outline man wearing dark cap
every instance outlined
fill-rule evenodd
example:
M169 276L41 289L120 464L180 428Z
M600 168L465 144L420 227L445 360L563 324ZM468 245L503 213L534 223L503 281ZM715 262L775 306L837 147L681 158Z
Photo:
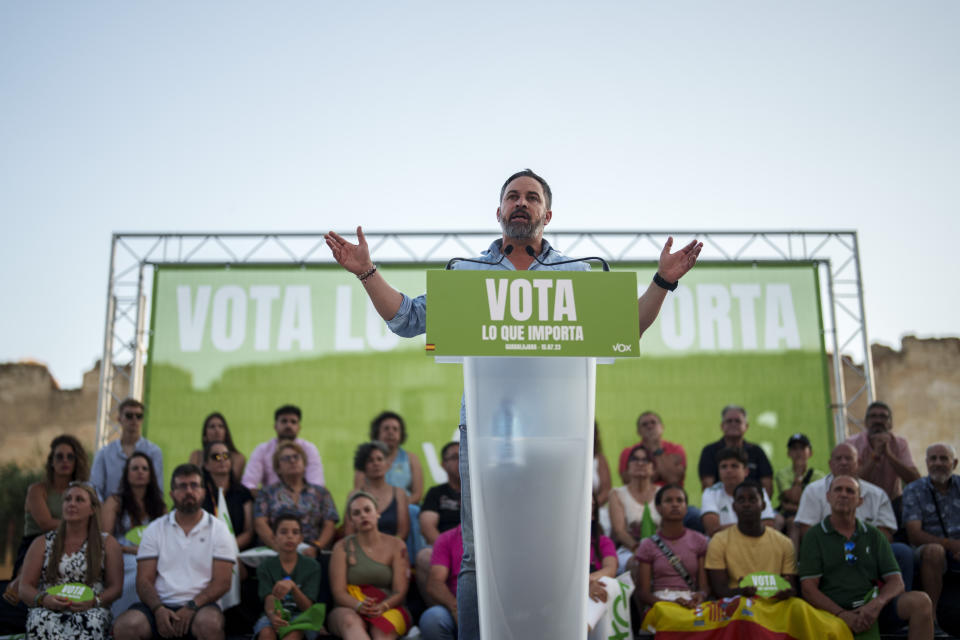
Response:
M788 457L792 460L792 464L778 470L774 476L774 499L780 501L777 510L783 519L783 529L796 545L799 541L799 535L792 524L796 514L803 489L811 482L826 477L823 472L807 465L812 455L812 448L808 437L802 433L795 433L789 437L787 445L788 451Z

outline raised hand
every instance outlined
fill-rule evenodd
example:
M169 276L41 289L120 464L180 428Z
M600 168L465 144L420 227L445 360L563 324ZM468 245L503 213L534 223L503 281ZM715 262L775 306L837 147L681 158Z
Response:
M676 282L693 267L703 247L703 243L694 240L674 254L670 252L673 242L672 236L667 239L660 256L658 266L658 274L668 282Z
M370 270L373 266L368 247L362 228L358 225L357 230L358 244L352 244L338 234L332 231L325 234L324 238L336 261L347 270L358 276Z

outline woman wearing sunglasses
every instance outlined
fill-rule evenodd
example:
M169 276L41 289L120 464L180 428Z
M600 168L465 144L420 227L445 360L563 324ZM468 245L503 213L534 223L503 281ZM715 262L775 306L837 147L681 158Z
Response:
M81 444L74 436L65 434L56 437L51 441L45 467L45 476L42 481L31 484L28 488L25 504L24 529L23 536L15 561L13 576L18 575L29 547L33 540L44 533L54 530L60 525L63 495L71 481L86 481L89 477L89 464L86 452ZM18 601L18 584L16 580L12 580L4 596L12 605Z
M263 488L257 495L254 510L254 525L257 534L263 544L275 548L275 539L270 525L274 518L282 512L295 512L301 516L301 526L304 542L313 548L304 551L305 555L316 557L317 551L329 547L333 540L339 515L330 492L323 486L308 483L305 478L306 454L303 448L295 442L286 442L279 445L273 455L273 467L281 481Z
M219 491L223 491L227 508L236 538L238 548L242 550L252 545L254 537L253 512L253 495L239 480L233 469L231 452L228 443L219 441L211 441L204 444L203 465L206 492L203 508L214 515L218 515Z

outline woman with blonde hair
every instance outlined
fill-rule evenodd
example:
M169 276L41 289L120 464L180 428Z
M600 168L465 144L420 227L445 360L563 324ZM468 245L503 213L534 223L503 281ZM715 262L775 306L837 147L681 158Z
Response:
M20 598L31 606L26 625L27 637L41 639L97 640L109 637L111 619L110 604L121 595L123 567L119 544L111 535L101 532L100 503L92 486L84 482L71 482L64 493L61 523L57 529L37 538L30 546L24 563L19 590Z

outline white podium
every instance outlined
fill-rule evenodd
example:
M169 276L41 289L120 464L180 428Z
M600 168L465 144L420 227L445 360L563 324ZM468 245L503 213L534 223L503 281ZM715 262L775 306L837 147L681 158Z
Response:
M469 473L481 638L485 640L581 640L586 636L596 371L597 362L611 362L616 357L636 357L639 339L636 276L632 273L537 271L428 271L427 352L442 362L463 362Z
M596 357L468 357L464 359L464 370L469 462L481 635L483 639L518 640L541 638L581 640L587 632L586 609L588 579Z

